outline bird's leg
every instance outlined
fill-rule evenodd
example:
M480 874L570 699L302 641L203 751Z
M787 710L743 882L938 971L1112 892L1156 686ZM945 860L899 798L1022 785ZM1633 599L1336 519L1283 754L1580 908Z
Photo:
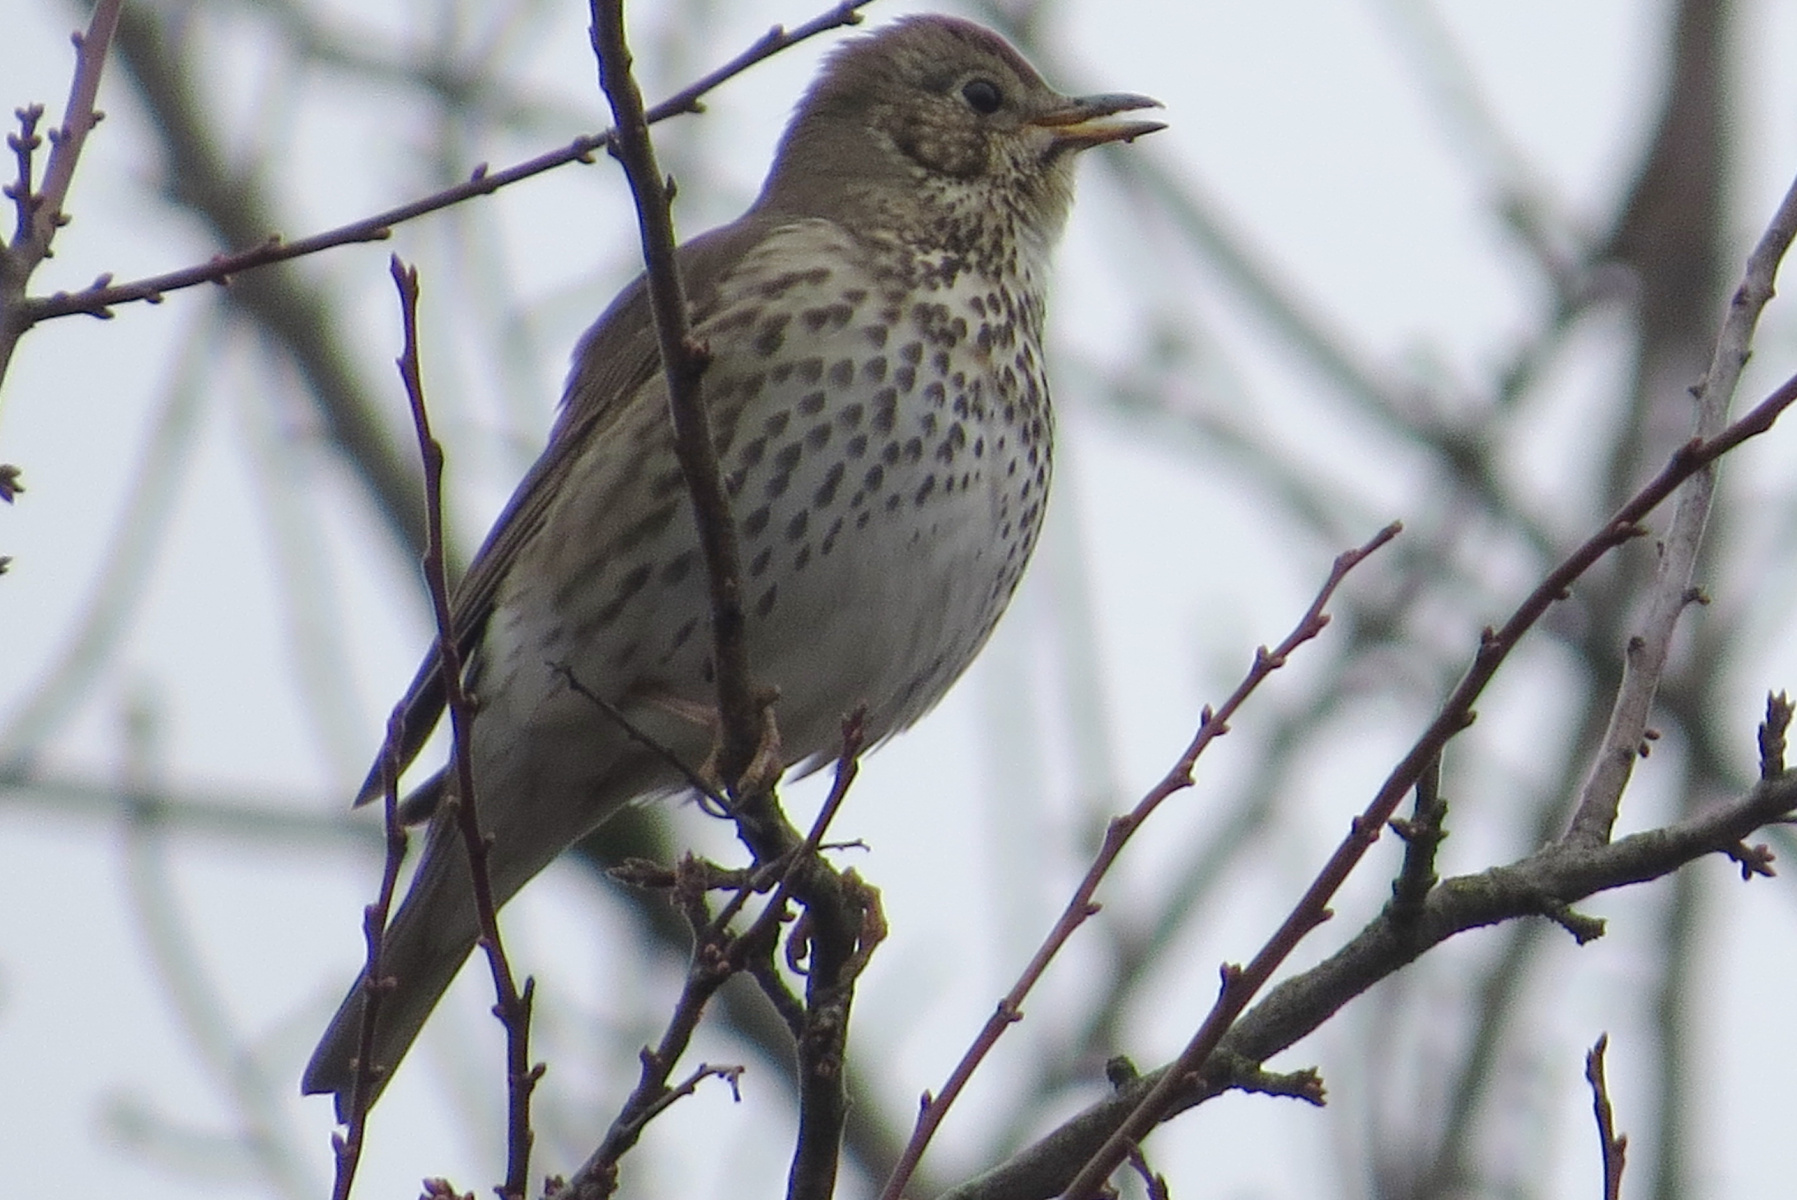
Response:
M785 769L782 745L773 708L780 695L777 687L758 687L753 698L761 721L755 751L731 789L723 778L722 759L724 744L722 722L716 706L669 696L657 696L653 702L660 708L684 720L707 727L713 735L705 759L693 771L712 794L723 795L730 790L739 795L761 794L772 790Z
M784 760L780 735L774 713L774 705L779 697L779 689L775 687L757 688L754 698L761 725L755 751L736 785L737 794L750 795L771 792L784 770ZM718 751L714 743L714 754Z

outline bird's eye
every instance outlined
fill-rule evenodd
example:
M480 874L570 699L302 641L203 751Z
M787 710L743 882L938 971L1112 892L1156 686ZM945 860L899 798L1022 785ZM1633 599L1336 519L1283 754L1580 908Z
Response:
M983 115L989 115L995 112L1003 105L1004 96L998 85L988 79L977 78L965 84L962 89L962 96L975 111Z

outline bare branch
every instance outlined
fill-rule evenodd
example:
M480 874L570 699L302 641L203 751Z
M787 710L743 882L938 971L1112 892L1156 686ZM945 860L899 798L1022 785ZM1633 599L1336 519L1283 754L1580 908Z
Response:
M495 1011L505 1029L508 1067L507 1173L501 1200L523 1200L528 1184L528 1165L533 1136L530 1126L530 1099L542 1069L529 1063L528 1035L534 983L527 979L520 992L502 943L488 864L491 843L478 822L471 735L476 706L464 685L461 652L456 639L445 567L442 521L442 449L431 433L419 365L417 330L418 274L394 255L390 267L402 304L404 348L398 364L405 386L424 467L426 495L427 543L423 567L437 625L438 657L451 724L455 793L445 800L452 805L469 861L482 950L486 955L497 996Z
M1787 818L1797 807L1797 780L1783 778L1761 783L1736 800L1674 824L1593 847L1554 843L1512 864L1444 881L1430 893L1416 918L1397 923L1388 910L1320 964L1281 983L1232 1026L1200 1070L1188 1069L1186 1056L1149 1073L1066 1122L1006 1162L944 1194L939 1200L1014 1200L1076 1194L1074 1172L1093 1161L1150 1103L1163 1104L1162 1120L1238 1085L1244 1065L1262 1062L1309 1035L1355 997L1454 935L1506 921L1562 910L1597 893L1661 878L1710 853L1726 853L1757 828ZM1247 972L1231 972L1225 986L1226 996Z
M1608 839L1642 742L1678 619L1691 600L1692 578L1715 487L1716 471L1713 458L1691 474L1661 547L1657 572L1649 593L1647 613L1627 646L1623 683L1617 695L1610 724L1566 836L1587 843ZM1749 259L1745 276L1733 296L1705 379L1696 390L1698 405L1694 440L1714 439L1723 431L1739 378L1749 356L1752 337L1762 311L1773 295L1776 271L1797 232L1797 180L1793 182Z
M1765 429L1797 399L1797 377L1793 377L1747 415L1709 439L1696 439L1679 449L1660 473L1630 499L1609 522L1549 573L1499 630L1486 630L1471 666L1420 738L1394 769L1286 919L1246 967L1224 966L1224 984L1212 1009L1173 1067L1082 1169L1068 1190L1073 1200L1092 1198L1129 1151L1170 1112L1185 1078L1199 1072L1232 1023L1308 932L1327 918L1329 901L1374 843L1400 803L1449 740L1474 720L1473 704L1522 637L1586 570L1610 550L1638 535L1640 521L1699 469ZM1576 915L1560 911L1561 919L1576 922Z
M101 276L90 288L25 301L22 312L25 324L76 314L108 316L113 306L136 301L159 303L167 293L206 283L224 283L247 270L308 255L339 246L386 240L394 226L576 162L591 162L595 153L612 145L614 129L577 138L568 144L496 172L478 164L464 182L373 215L292 242L271 233L261 244L217 256L208 262L122 284L112 284L110 275ZM858 22L857 10L873 0L839 4L818 17L788 31L776 26L732 59L644 113L647 124L700 111L702 97L730 79L779 52L827 30Z
M1269 675L1281 667L1300 646L1318 636L1328 624L1327 605L1349 571L1398 535L1401 527L1394 523L1384 528L1360 548L1339 554L1315 599L1289 635L1272 652L1260 647L1244 679L1218 709L1205 708L1197 734L1172 769L1131 811L1110 821L1095 859L1049 934L951 1073L940 1094L923 1098L911 1139L881 1193L881 1200L899 1200L942 1119L1006 1029L1021 1019L1023 1001L1076 930L1099 909L1094 900L1096 890L1132 836L1168 796L1192 786L1196 762L1210 743L1228 731L1230 719Z
M571 1179L551 1190L556 1200L599 1200L617 1190L619 1160L636 1144L647 1124L680 1096L689 1093L706 1068L680 1087L671 1089L667 1082L687 1049L708 1004L731 975L746 970L763 980L779 980L772 959L789 901L799 890L809 890L807 876L815 873L818 851L858 772L858 757L863 747L862 714L857 712L844 722L842 746L832 789L804 841L780 861L768 864L738 881L735 895L714 917L707 914L702 894L719 883L716 871L688 856L675 871L672 887L693 928L694 943L684 986L657 1046L641 1049L639 1081L597 1147ZM778 872L779 885L747 930L733 936L728 928L749 897ZM807 1011L797 1016L795 1034L803 1052L814 1013ZM799 1070L801 1097L806 1095L804 1062ZM840 1137L840 1125L830 1135Z
M1628 1138L1615 1132L1613 1112L1605 1074L1605 1056L1609 1036L1601 1035L1586 1057L1585 1074L1592 1090L1594 1111L1600 1141L1605 1184L1604 1189L1605 1200L1619 1200Z
M382 973L383 939L408 841L398 815L399 746L403 737L403 709L396 709L390 717L381 759L385 856L377 900L364 909L365 965L361 980L365 996L361 1013L357 1056L353 1065L347 1130L333 1138L337 1164L331 1200L348 1200L364 1144L369 1109L382 1083L382 1068L373 1061L378 1012L397 981Z
M693 338L676 253L669 190L656 161L625 38L622 0L591 0L591 40L599 63L600 81L613 111L616 135L609 147L624 168L637 206L651 307L667 384L677 454L690 494L709 581L721 740L720 773L730 791L756 754L761 724L748 661L736 527L722 479L709 417L701 392L701 379L709 364L709 351Z

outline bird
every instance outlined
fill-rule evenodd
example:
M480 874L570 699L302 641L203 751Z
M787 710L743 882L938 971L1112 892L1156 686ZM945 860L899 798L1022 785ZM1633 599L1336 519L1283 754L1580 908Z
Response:
M700 382L740 543L745 634L754 678L774 700L780 766L811 770L835 758L845 714L858 708L870 747L922 718L975 657L1016 589L1041 525L1050 477L1053 422L1042 347L1049 256L1070 212L1077 152L1163 129L1138 113L1159 103L1137 94L1061 95L999 34L963 19L921 14L845 39L832 50L786 126L760 194L740 219L685 242L677 252L695 337L709 360ZM626 806L690 786L673 764L705 760L717 725L708 586L689 494L674 452L666 384L644 278L637 278L581 338L546 448L514 492L451 597L452 629L478 709L468 744L495 902L504 903L566 848ZM402 815L430 822L411 886L385 932L380 971L392 981L379 1008L369 1072L379 1093L478 939L468 860L446 797L456 786L443 770L405 798ZM304 1093L331 1093L347 1121L366 987L357 979L303 1072ZM436 651L430 653L400 705L394 748L402 768L417 757L446 704ZM378 764L356 803L382 794ZM632 739L620 716L665 754Z

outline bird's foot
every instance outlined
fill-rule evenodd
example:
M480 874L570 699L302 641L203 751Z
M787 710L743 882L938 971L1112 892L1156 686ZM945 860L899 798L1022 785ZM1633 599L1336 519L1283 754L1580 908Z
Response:
M707 756L694 772L714 795L721 796L728 791L740 796L766 794L776 785L785 768L782 746L773 707L780 695L778 687L763 687L756 690L754 700L759 716L760 728L755 749L733 787L728 787L723 777L722 759L724 748L722 723L715 707L703 707L704 719L711 728L713 736Z

